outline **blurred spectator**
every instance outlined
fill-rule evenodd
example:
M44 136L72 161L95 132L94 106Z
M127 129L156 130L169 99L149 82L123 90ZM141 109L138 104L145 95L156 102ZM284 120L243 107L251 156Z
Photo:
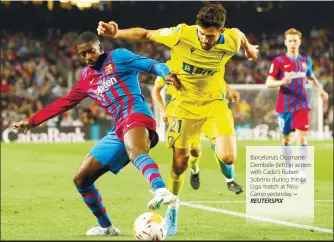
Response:
M67 94L78 78L83 65L77 55L75 41L78 35L76 32L63 33L58 29L49 29L44 39L37 39L22 33L11 34L3 32L1 51L1 127L7 127L20 119L29 117L33 113L49 104L58 98ZM249 40L260 45L260 55L256 63L245 60L242 48L227 64L225 76L226 81L231 84L264 84L273 58L285 52L283 33L278 34L273 32L256 35L252 33L246 33ZM333 45L333 33L331 29L320 29L312 28L309 33L304 33L303 42L301 52L312 57L314 73L330 96L328 102L324 103L324 123L333 127ZM110 123L111 118L105 115L104 111L91 101L86 99L73 110L51 120L42 125L63 126L75 125L81 126L103 121ZM254 105L247 100L242 100L239 105L233 107L236 122L244 126L251 122L253 112L263 116L269 122L273 122L273 110L267 110L268 105L272 105L265 96L265 92L253 98ZM138 43L116 40L103 39L103 44L106 49L125 47L136 53L164 62L170 58L170 50L163 45L152 42ZM140 74L139 77L142 93L153 110L153 105L150 88L154 81L155 76L147 74ZM73 76L73 83L69 83L68 76Z

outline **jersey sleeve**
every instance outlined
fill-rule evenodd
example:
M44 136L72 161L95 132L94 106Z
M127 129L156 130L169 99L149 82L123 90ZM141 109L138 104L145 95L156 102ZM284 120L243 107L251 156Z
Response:
M306 73L307 77L309 77L313 75L312 64L313 64L311 59L308 55L307 60L307 68Z
M67 96L58 99L48 106L35 113L34 115L30 117L28 121L33 127L37 126L46 121L71 109L75 106L81 101L85 98L87 97L87 93L82 84L82 82L81 78L80 78L76 86L69 92Z
M153 37L155 41L163 44L171 48L175 46L179 41L181 36L181 32L182 32L186 25L184 24L180 24L175 27L165 28L164 28L157 30Z
M123 67L122 70L125 72L130 71L145 72L153 74L159 76L163 77L166 75L171 73L169 67L165 64L161 62L148 58L144 56L137 55L126 49L122 48L120 49L116 49L118 50L112 52L114 63Z
M226 29L224 33L225 39L225 43L236 53L240 50L241 42L241 38L238 32L238 30L234 29Z
M159 76L158 76L155 81L155 85L161 87L165 85L165 82L163 78Z
M278 79L279 77L279 71L280 71L279 67L279 63L277 59L275 58L272 63L270 67L270 69L268 75L274 77L272 78Z

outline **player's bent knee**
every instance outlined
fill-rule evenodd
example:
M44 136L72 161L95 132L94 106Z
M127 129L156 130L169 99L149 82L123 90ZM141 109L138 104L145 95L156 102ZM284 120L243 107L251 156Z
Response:
M236 155L230 154L224 154L217 157L223 162L228 165L232 165L236 160Z
M179 175L183 174L186 170L188 166L189 165L186 164L182 165L173 165L173 170L174 174L179 176Z
M148 144L146 145L144 144L140 147L136 147L128 148L127 151L128 155L130 160L133 161L137 159L137 157L143 154L148 154L150 149L150 145Z
M85 179L83 179L83 177L79 174L81 173L77 172L73 175L72 179L74 183L77 188L81 188L85 186Z
M199 150L191 150L190 153L192 157L199 158L201 155L201 151Z
M182 156L180 157L174 157L173 162L173 170L174 174L178 175L182 175L180 174L184 173L188 166L188 163L189 157L186 157Z

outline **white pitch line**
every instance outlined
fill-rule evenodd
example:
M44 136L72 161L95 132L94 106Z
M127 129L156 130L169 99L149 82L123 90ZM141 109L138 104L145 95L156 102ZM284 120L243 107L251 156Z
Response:
M208 200L199 200L197 201L187 201L187 203L197 204L206 203L244 203L247 201L245 200L222 200L218 201L210 200L212 201ZM334 200L313 200L316 202L334 202Z
M262 222L266 222L278 224L293 227L321 232L333 234L333 230L324 228L310 226L308 225L304 225L291 222L284 221L273 219L257 216L253 216L242 213L230 211L228 210L215 208L213 207L205 206L198 204L194 204L187 202L181 202L181 205L185 206L204 210L214 212L220 213L237 216L238 217L247 218L260 221Z

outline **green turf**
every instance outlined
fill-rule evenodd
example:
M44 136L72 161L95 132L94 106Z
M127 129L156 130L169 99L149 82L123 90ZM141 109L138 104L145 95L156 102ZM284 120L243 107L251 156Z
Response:
M1 151L1 240L86 240L90 239L123 240L132 240L132 224L136 217L147 210L147 203L151 197L149 191L149 185L132 165L128 166L117 176L106 174L96 183L101 193L108 212L113 222L123 232L121 237L88 238L84 236L86 230L96 225L96 221L77 192L72 181L72 176L93 144L93 142L81 144L2 144ZM264 240L333 240L333 234L329 233L318 232L280 225L248 220L236 216L201 210L182 206L180 215L178 235L172 240L253 240L257 239ZM208 143L203 143L203 154L201 162L201 188L197 191L192 190L189 183L189 173L187 172L186 182L181 197L182 201L217 200L245 200L245 193L237 196L227 190L225 179L219 171L213 159L211 150ZM309 143L315 146L315 200L333 200L333 149L332 142L321 141ZM315 202L314 223L310 226L333 229L333 202ZM243 141L238 143L238 160L235 166L236 172L236 179L240 184L245 185L245 149L247 145L277 145L277 141L266 142ZM159 162L163 177L166 181L171 159L171 152L161 144L155 148L149 153ZM236 203L206 203L202 205L243 213L246 211L244 204ZM159 213L164 215L166 208L162 207Z

